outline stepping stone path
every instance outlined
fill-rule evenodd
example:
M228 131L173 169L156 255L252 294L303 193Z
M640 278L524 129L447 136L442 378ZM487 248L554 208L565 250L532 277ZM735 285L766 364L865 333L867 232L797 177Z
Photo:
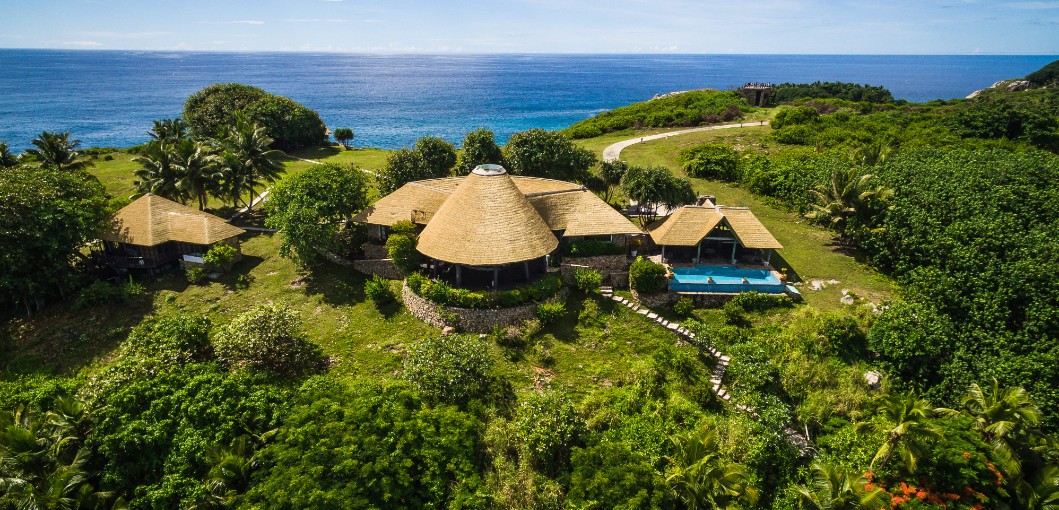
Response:
M711 388L716 395L725 402L731 402L732 396L723 386L723 379L731 358L705 343L704 339L698 339L694 333L683 327L678 323L670 322L636 302L614 294L612 287L600 287L602 296L624 306L654 322L667 330L675 333L690 343L697 346L717 360L710 377ZM799 450L802 456L808 456L813 450L806 436L789 426L785 426L783 432L789 442ZM733 403L734 407L739 411L759 418L759 413L751 407L740 403Z

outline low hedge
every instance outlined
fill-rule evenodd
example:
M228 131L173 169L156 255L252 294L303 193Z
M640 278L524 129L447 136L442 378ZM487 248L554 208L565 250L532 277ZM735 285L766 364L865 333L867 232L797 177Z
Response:
M588 257L608 255L617 255L626 253L626 248L607 241L586 239L564 244L562 247L562 255L570 257Z
M411 273L406 280L410 290L431 302L443 306L475 309L518 306L525 303L544 301L556 295L560 289L562 284L559 275L550 275L520 288L500 291L475 291L467 289L455 288L443 281L431 279L420 273Z
M631 264L629 272L630 287L635 291L646 294L652 294L661 292L665 290L668 283L666 276L666 272L665 267L642 257L637 257L636 261Z

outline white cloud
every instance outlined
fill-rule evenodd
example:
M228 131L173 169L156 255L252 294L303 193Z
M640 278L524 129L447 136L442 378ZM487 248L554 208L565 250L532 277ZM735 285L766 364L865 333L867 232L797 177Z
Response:
M77 32L77 35L92 37L124 39L136 39L157 37L173 35L173 32L122 32L100 31L85 31L83 32Z

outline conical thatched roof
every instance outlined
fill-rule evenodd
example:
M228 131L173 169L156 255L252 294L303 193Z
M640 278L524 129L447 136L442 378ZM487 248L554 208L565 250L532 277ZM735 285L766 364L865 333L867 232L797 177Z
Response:
M558 246L558 239L503 168L496 165L481 165L465 177L432 217L419 237L417 249L426 256L446 262L475 266L494 266L520 262L542 257L552 252Z
M152 194L146 194L120 210L114 217L110 228L101 235L104 240L142 246L154 246L173 241L202 245L207 245L242 234L244 230L229 224L221 218L180 204Z

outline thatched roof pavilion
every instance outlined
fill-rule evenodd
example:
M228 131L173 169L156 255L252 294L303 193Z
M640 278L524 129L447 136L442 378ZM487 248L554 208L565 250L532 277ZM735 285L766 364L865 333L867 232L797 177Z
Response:
M402 219L423 226L417 249L432 260L435 272L439 265L455 266L457 284L461 283L463 269L485 270L493 273L492 284L497 285L502 270L518 264L528 279L533 268L543 272L546 265L546 256L555 251L561 239L604 236L614 240L644 233L621 214L584 187L573 183L534 177L512 176L500 165L481 165L466 176L424 180L408 183L355 216L353 220L377 227L376 237L383 237L384 230Z
M558 247L558 239L503 168L497 165L483 166L476 168L465 177L434 214L420 235L417 249L427 257L451 263L473 266L496 266L522 262L546 256Z
M238 248L238 236L244 233L243 229L231 225L219 217L183 205L153 194L146 194L120 210L112 219L110 227L101 234L107 263L116 268L144 268L149 269L177 261L184 255L206 252L214 243L225 242Z
M653 225L648 228L652 241L661 247L664 259L666 247L696 247L695 261L701 258L704 244L709 244L708 251L713 254L717 245L732 243L730 261L735 262L738 247L765 251L767 257L771 256L771 250L783 248L782 246L748 208L742 207L717 206L708 203L704 205L682 207L664 220Z

